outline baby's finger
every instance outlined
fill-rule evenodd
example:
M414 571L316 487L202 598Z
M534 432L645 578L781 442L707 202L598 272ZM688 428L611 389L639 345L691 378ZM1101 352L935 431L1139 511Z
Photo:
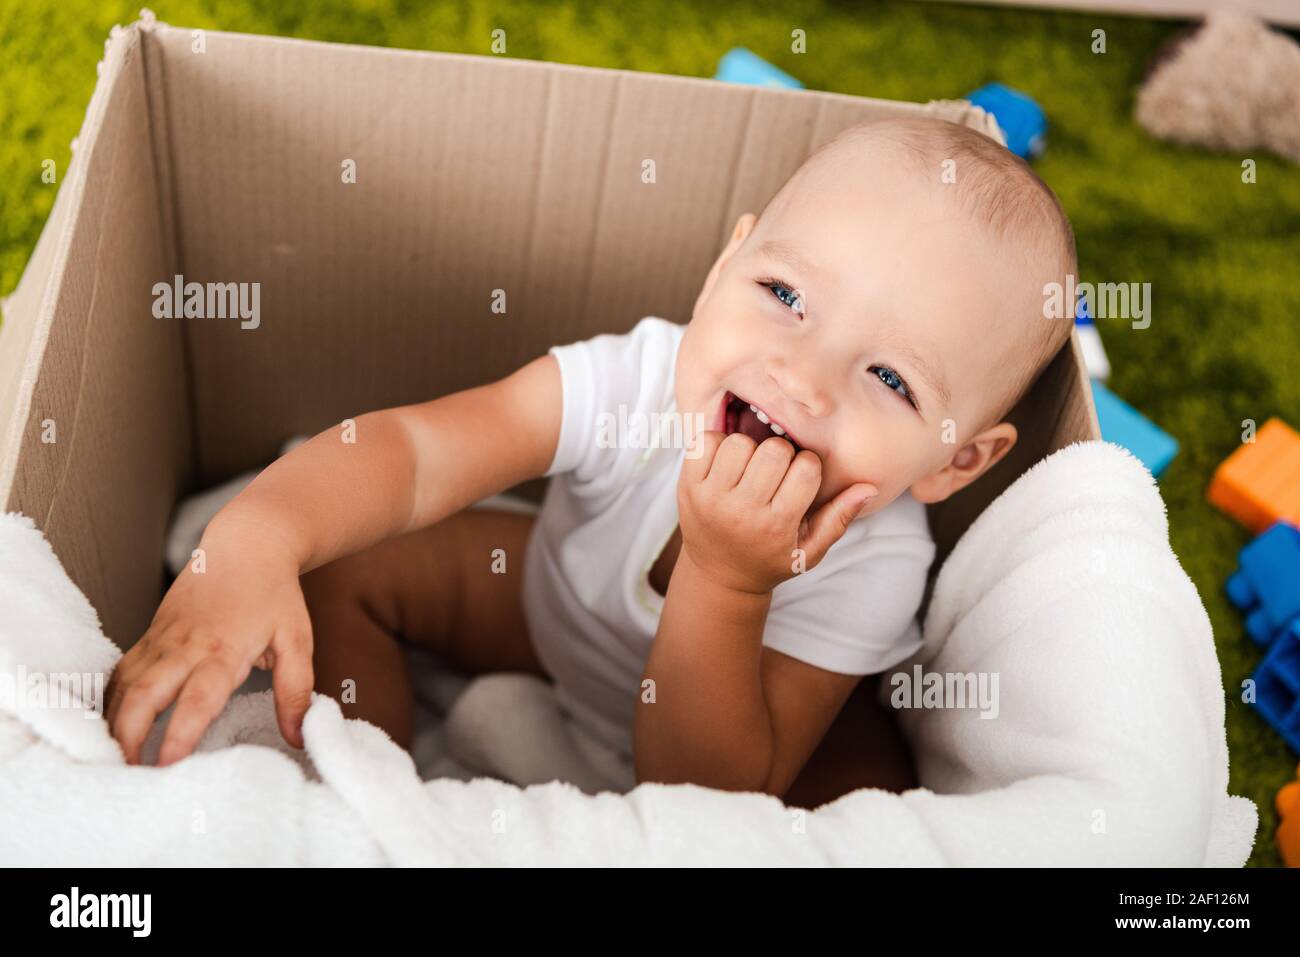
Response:
M719 447L706 477L710 485L724 490L733 488L740 480L757 446L753 439L740 432L727 435Z
M280 731L285 741L297 748L304 748L304 742L301 729L304 716L310 706L314 682L314 673L312 663L312 646L309 638L287 638L277 647L275 665L272 677L273 693Z
M820 458L814 453L808 450L802 450L797 453L786 472L780 485L771 500L772 509L801 519L813 501L820 486L822 470Z
M146 633L140 640L119 659L111 675L105 692L104 715L111 730L116 713L120 708L123 695L136 679L158 661L160 656L147 641L150 633Z
M180 760L190 754L214 719L221 713L236 685L231 665L218 658L208 657L197 665L180 694L159 752L157 766L162 767Z
M879 492L875 487L865 483L857 483L842 491L832 501L825 503L807 522L807 533L800 543L806 554L808 567L816 565L834 543L839 540L866 503Z
M104 701L104 717L108 724L111 732L116 714L119 710L125 687L128 683L129 653L119 660L110 676L105 692Z
M109 730L119 743L128 764L139 764L141 746L158 715L169 706L193 670L193 663L181 655L172 655L158 661L123 688L120 702Z
M768 438L760 444L747 464L739 485L746 495L759 503L766 504L770 502L788 470L796 452L790 442L780 438Z
M681 474L685 480L696 483L702 482L707 475L718 448L726 435L719 431L706 431L700 433L696 433L686 450Z

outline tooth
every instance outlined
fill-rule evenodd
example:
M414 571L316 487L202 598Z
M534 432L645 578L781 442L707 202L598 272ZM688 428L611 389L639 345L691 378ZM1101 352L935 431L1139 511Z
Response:
M769 423L770 428L776 435L781 436L785 436L785 430L775 423Z
M761 410L755 410L755 414L759 421L765 424L770 424L770 420L768 416Z
M749 408L752 412L756 412L757 414L758 410L757 408L753 403L749 404Z

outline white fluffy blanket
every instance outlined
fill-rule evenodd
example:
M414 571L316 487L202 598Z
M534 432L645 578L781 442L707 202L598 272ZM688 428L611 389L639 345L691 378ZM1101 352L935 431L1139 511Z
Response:
M427 710L412 758L369 723L344 720L334 700L317 694L304 722L305 753L292 750L279 738L268 690L236 696L211 728L194 755L167 768L127 765L94 706L94 682L65 701L46 700L58 674L109 674L120 655L30 519L14 514L0 516L0 863L8 865L672 864L893 865L1104 864L1241 866L1250 852L1258 819L1252 802L1228 795L1223 689L1207 614L1169 547L1163 504L1149 474L1126 451L1105 443L1081 443L1058 452L1023 475L971 526L941 572L925 623L925 648L900 670L997 676L996 708L914 708L901 716L925 787L899 795L864 789L810 813L788 809L776 798L684 786L632 785L627 771L574 729L542 683L518 676L487 676L469 684L426 661L416 680ZM187 532L181 515L172 543L183 562ZM161 740L161 720L145 751L150 760Z

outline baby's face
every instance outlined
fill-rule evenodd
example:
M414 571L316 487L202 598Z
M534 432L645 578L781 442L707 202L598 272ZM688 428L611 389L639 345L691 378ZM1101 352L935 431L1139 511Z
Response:
M1006 316L1038 308L1013 281L1013 271L1022 264L947 201L937 169L931 185L883 155L852 160L852 172L832 163L810 175L768 209L758 227L747 213L705 283L679 352L675 378L679 411L702 413L705 428L766 438L770 429L748 407L753 404L797 445L817 453L824 469L815 508L855 482L869 482L880 491L867 510L876 511L910 488L920 501L936 501L951 493L943 482L925 480L954 461L997 399L997 387L1013 366L1019 343Z

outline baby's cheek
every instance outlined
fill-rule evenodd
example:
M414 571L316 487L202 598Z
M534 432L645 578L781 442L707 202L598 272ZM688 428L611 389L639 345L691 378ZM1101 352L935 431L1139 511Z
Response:
M889 478L893 470L883 456L862 451L851 458L842 456L833 459L829 468L824 468L823 477L823 486L834 484L836 493L856 483L865 482L879 487L881 483Z
M888 503L908 487L906 470L901 465L887 462L874 462L868 465L855 465L851 471L836 469L828 475L824 473L822 487L818 497L828 501L854 484L863 483L874 486L877 490L875 501Z
M836 469L824 470L817 498L819 502L830 501L850 486L858 482L866 482L877 484L871 479L858 477L858 473L849 474Z

